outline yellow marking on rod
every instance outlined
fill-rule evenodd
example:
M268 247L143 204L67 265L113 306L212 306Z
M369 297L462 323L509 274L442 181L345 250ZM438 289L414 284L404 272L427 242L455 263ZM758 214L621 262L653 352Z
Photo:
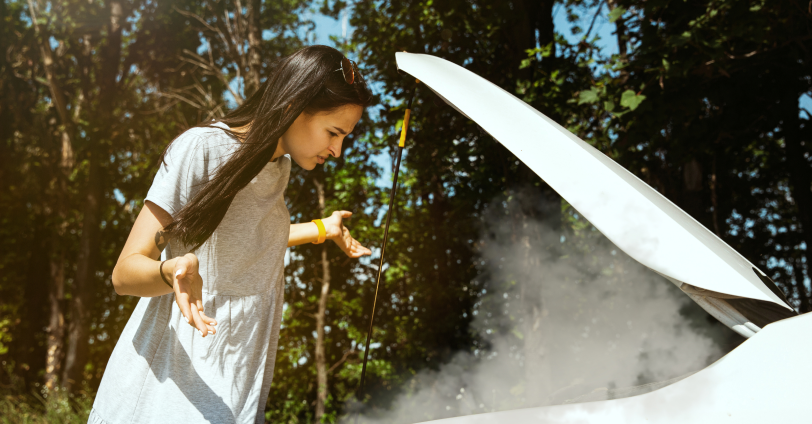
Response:
M411 109L406 109L402 129L399 145L399 147L404 147L409 123Z

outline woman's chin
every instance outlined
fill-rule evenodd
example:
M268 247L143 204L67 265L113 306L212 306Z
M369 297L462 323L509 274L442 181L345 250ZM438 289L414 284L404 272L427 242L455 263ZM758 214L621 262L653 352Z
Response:
M314 169L318 164L316 160L312 159L310 159L303 161L296 160L296 158L292 158L294 162L298 165L303 169L309 171Z

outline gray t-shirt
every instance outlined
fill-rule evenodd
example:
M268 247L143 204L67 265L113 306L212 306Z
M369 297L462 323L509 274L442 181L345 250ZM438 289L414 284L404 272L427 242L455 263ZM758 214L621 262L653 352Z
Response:
M281 321L284 287L284 258L289 232L290 217L283 196L290 172L290 157L284 156L267 165L235 198L222 221L209 240L194 252L199 259L205 313L218 321L217 334L204 338L183 319L172 294L151 298L141 298L116 345L105 370L89 421L94 424L143 423L255 423L264 423L264 410L271 383ZM146 198L172 215L176 214L212 176L240 143L220 130L211 128L194 128L187 131L172 143ZM184 246L172 240L164 253L166 258L181 256L189 250Z

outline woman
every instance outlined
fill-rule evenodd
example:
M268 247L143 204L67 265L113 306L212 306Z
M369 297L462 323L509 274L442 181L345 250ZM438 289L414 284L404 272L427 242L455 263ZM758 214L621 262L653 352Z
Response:
M312 45L274 64L267 80L258 92L218 122L202 124L185 132L170 144L113 272L112 282L118 294L142 296L111 355L90 416L89 423L234 423L263 422L265 405L271 383L282 313L284 287L283 258L287 246L331 240L353 259L372 253L355 240L341 222L352 214L341 210L322 220L291 225L283 194L289 175L291 159L307 171L341 153L343 138L352 131L372 96L354 65L335 49Z

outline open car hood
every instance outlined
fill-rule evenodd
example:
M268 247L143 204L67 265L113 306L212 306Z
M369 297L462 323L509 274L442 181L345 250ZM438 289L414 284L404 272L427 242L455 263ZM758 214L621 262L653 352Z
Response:
M768 323L796 315L782 293L766 275L718 237L654 189L599 151L524 102L504 90L464 68L440 58L423 54L395 53L399 69L417 78L450 105L480 126L521 160L619 248L636 260L674 283L712 315L744 337L750 337Z

